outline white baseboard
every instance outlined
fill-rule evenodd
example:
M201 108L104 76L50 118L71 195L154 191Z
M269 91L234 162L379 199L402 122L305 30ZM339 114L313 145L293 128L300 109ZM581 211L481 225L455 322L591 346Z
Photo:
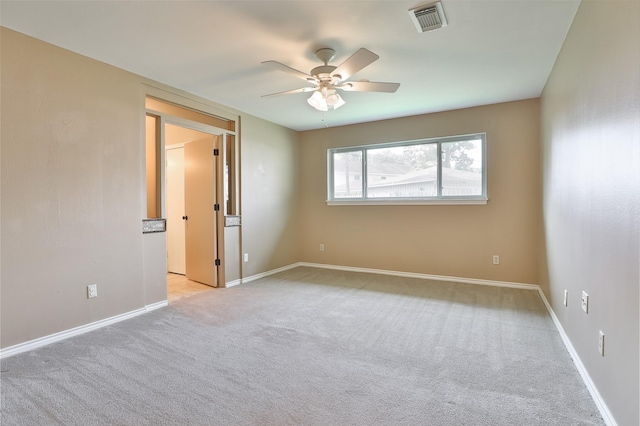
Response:
M530 284L510 282L476 279L426 274L416 273L412 273L396 271L342 266L302 262L295 265L318 268L358 272L378 274L412 278L424 279L441 281L456 282L481 285L504 287L532 290L538 290L539 286L535 284Z
M168 306L168 300L163 301L157 302L155 303L150 305L146 305L143 309L145 311L140 313L150 312L157 309L167 306Z
M246 283L275 274L281 272L292 269L296 267L300 266L300 263L291 264L286 266L258 274L247 277L241 279L241 283Z
M228 288L236 286L242 283L242 280L238 279L238 280L231 281L226 283L225 284L224 288Z
M564 344L570 355L597 407L603 419L608 426L617 426L617 423L614 418L608 407L604 401L592 380L587 370L576 351L546 297L543 291L539 287L539 293L561 337Z
M60 332L22 343L2 349L0 349L0 360L15 355L32 350L60 341L98 329L118 322L126 320L168 305L167 300L158 302L133 311L118 315Z

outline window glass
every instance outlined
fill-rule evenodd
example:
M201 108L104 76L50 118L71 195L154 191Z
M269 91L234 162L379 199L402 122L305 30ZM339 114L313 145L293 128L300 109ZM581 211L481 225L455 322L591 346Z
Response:
M428 197L437 195L437 146L433 144L420 144L403 146L387 147L367 150L367 198L399 198Z
M363 170L362 155L362 151L350 151L346 152L337 152L333 154L333 198L361 198L363 195L363 187L361 177Z
M423 203L436 201L484 203L487 199L486 190L486 134L471 135L343 148L329 149L328 180L328 201L346 202Z
M480 139L442 143L442 196L477 196L482 195L483 190L482 179L483 166L482 161L482 141Z

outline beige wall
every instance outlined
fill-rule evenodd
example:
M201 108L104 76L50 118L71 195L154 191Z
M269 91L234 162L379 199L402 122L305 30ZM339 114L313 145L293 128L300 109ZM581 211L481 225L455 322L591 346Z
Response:
M543 202L546 255L543 259L541 278L549 285L547 295L563 327L618 424L639 425L639 374L640 202L640 1L584 1L581 5L542 96ZM580 309L580 295L583 290L589 294L589 314ZM605 332L605 357L598 353L598 330ZM564 307L562 302L564 289L569 290L569 306Z
M249 254L249 261L242 264L242 277L248 277L295 263L300 261L298 227L298 174L299 166L298 137L296 132L251 116L243 116L242 121L241 150L241 171L242 251Z
M142 235L143 247L143 271L144 277L143 281L144 289L144 307L167 300L167 293L166 234L164 233L148 233ZM80 302L75 308L82 306ZM139 285L136 281L135 286Z
M241 240L240 235L241 227L233 226L235 227L225 227L224 232L225 250L224 254L225 264L225 275L224 279L226 284L237 284L242 277L241 270L242 272L241 255L241 245L240 247Z
M305 132L301 134L301 228L302 260L308 262L522 283L537 283L537 261L536 252L539 222L539 104L537 100L523 101L377 122ZM475 133L487 132L488 190L489 201L487 205L358 206L326 206L326 161L328 148ZM501 265L492 265L493 254L500 255ZM325 244L325 252L318 251L320 243Z
M139 81L134 75L2 28L1 37L2 184L1 339L3 347L40 337L136 309L144 306L143 267L143 244L141 230L141 212L146 211L143 197L145 182L140 108ZM98 284L98 298L88 300L85 293L87 284Z
M239 113L124 71L9 30L1 28L1 170L1 265L0 346L4 348L139 309L166 299L166 251L164 234L142 234L142 220L147 213L146 195L144 93L190 101L190 106L214 113L222 110L241 115L246 139L243 143L243 164L248 170L243 189L243 219L250 231L241 235L241 229L225 230L228 260L234 264L226 278L237 279L297 262L297 137L295 132ZM241 244L251 255L251 261L240 272L239 255ZM98 298L86 299L87 284L98 284Z

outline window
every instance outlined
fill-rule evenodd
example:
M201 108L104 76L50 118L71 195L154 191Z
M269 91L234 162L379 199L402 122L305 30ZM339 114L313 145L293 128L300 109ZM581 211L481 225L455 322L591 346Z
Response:
M407 204L452 203L482 204L487 202L486 187L486 134L475 134L462 136L332 149L328 149L328 204Z

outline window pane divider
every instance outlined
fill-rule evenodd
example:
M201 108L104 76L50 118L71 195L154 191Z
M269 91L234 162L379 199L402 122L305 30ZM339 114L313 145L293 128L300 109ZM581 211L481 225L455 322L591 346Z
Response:
M441 142L437 142L437 154L436 177L437 197L440 198L442 197L442 159L443 161L442 154L442 146Z

